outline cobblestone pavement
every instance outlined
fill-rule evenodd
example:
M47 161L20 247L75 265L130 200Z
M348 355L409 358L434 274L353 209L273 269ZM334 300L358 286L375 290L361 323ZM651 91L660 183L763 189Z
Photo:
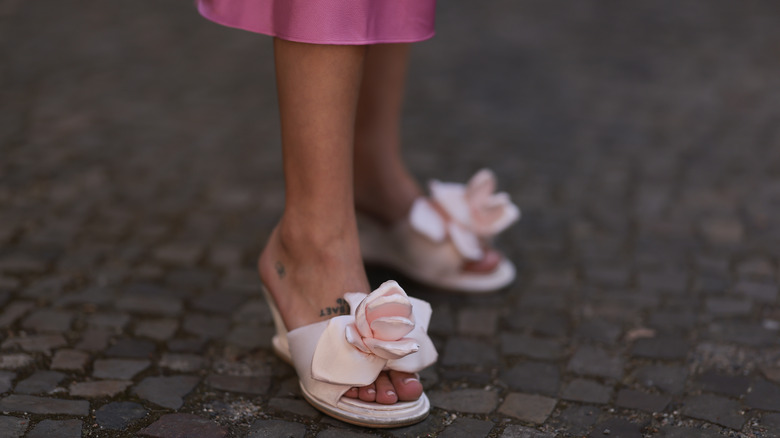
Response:
M270 40L203 21L187 1L80 2L0 0L0 437L196 437L333 436L651 437L780 436L780 312L778 301L780 190L780 110L779 3L770 1L537 1L515 0L440 2L437 38L415 46L404 137L414 172L422 179L464 180L482 166L492 167L523 210L524 219L499 242L521 268L519 280L507 290L489 297L455 297L401 281L409 292L434 304L432 335L441 353L439 364L422 374L434 408L428 420L408 428L380 431L352 427L319 414L299 397L294 371L270 353L271 323L254 268L255 258L282 208L283 195ZM371 270L372 281L379 282L393 273Z

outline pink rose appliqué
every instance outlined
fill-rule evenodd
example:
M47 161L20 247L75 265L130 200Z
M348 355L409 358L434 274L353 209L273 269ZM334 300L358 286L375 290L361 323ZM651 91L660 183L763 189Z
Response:
M413 228L435 242L442 242L448 235L457 249L468 260L480 260L484 255L481 245L505 229L520 218L520 209L511 200L508 194L504 192L495 193L497 184L494 173L487 169L482 169L470 179L466 185L457 183L447 183L434 180L430 182L431 200L420 198L415 201L410 214L410 221ZM432 203L444 210L449 217L445 219Z
M346 327L346 338L349 343L365 353L370 353L387 360L399 359L420 349L420 345L413 339L405 337L416 327L412 310L412 304L404 290L394 281L388 281L383 284L359 303L354 313L355 321Z

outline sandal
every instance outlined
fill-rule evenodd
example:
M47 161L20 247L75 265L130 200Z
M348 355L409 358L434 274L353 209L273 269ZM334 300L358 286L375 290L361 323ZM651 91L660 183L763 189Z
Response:
M410 425L423 420L430 412L430 403L424 392L416 401L399 401L390 405L364 401L342 396L351 388L372 384L384 369L415 373L436 362L437 352L426 332L432 311L428 302L409 297L395 281L387 281L370 294L360 293L346 293L343 298L349 303L351 314L339 316L287 332L273 299L264 287L264 294L274 317L277 333L273 340L274 351L294 366L299 378L301 391L307 401L320 411L344 422L367 427L396 427Z
M484 169L473 176L466 185L455 183L445 183L434 180L429 183L431 198L416 198L407 218L389 228L364 215L358 216L361 251L365 262L389 267L420 283L438 288L467 293L483 293L496 291L508 285L515 279L516 271L514 264L504 256L492 272L472 272L462 269L465 262L482 260L494 236L504 230L520 218L520 211L505 192L495 193L496 177L490 170Z

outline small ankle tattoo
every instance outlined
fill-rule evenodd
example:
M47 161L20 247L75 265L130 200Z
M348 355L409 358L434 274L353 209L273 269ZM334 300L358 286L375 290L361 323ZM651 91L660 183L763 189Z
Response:
M336 299L337 306L333 307L327 307L320 310L320 317L330 316L345 315L350 315L350 307L348 302L341 298Z
M279 261L277 261L275 265L275 268L280 279L285 277L285 273L286 274L284 265Z

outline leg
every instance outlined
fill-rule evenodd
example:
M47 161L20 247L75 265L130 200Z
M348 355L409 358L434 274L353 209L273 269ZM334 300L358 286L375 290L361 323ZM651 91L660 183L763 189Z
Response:
M362 86L360 92L355 130L355 188L356 208L388 225L397 222L407 215L415 199L422 195L422 190L411 175L402 159L400 135L401 115L410 44L385 44L370 46L366 54ZM476 272L491 272L502 258L495 250L488 250L483 260L466 263L463 269Z
M347 291L370 291L361 260L354 213L353 178L353 130L364 57L366 49L360 46L332 46L312 45L275 40L275 48L286 192L286 204L282 218L270 238L259 260L260 276L272 295L289 330L327 318L322 309L337 306L337 300ZM398 385L395 391L387 375L381 375L375 387L361 389L361 398L387 403L409 396L410 389L417 391L412 400L418 398L422 392L419 381ZM358 389L347 395L358 396Z

